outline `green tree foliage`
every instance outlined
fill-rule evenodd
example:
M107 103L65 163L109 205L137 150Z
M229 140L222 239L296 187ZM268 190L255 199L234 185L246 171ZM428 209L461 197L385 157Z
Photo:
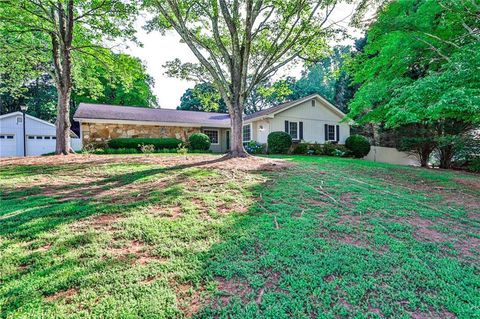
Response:
M213 83L220 93L228 108L232 123L231 131L232 143L230 152L232 156L246 156L242 140L243 115L246 100L259 85L267 80L283 67L293 61L308 58L324 56L328 48L326 39L335 34L334 24L329 21L336 1L324 0L314 1L289 0L278 2L256 0L252 1L244 0L233 1L219 0L212 1L196 0L163 1L143 0L145 5L153 15L147 27L161 31L172 29L177 32L198 60L198 64L190 63L183 64L178 59L167 64L169 75L187 79L194 79L200 82Z
M368 31L367 42L363 52L349 62L349 72L353 78L353 83L360 86L351 103L349 117L360 123L383 123L388 127L419 124L431 128L431 134L439 141L438 146L442 167L449 167L455 145L455 137L465 134L474 126L480 123L480 43L480 37L476 28L480 23L478 12L478 5L471 1L455 0L405 0L392 2L379 12L378 18Z
M155 107L158 105L156 97L153 93L152 88L154 84L153 80L146 71L145 67L139 59L123 54L119 55L123 58L130 61L126 64L122 64L123 67L127 67L132 78L131 84L126 84L123 80L122 69L114 67L108 70L102 64L98 63L87 66L93 70L87 69L84 72L90 74L89 80L98 83L98 85L88 87L84 85L78 88L75 81L72 93L72 97L70 105L70 115L72 116L79 103L84 102L151 107ZM0 94L0 102L1 107L0 114L3 114L19 110L21 105L27 105L28 109L27 113L31 115L53 123L56 118L56 106L57 94L55 86L51 78L48 74L43 74L36 78L28 80L24 86L19 87L17 93L7 92Z
M116 37L135 41L135 31L134 24L137 8L137 1L107 0L5 0L0 2L0 76L3 90L7 90L15 94L27 84L25 80L34 79L43 74L48 73L55 84L57 92L57 125L56 153L68 154L70 150L70 116L69 111L74 80L77 88L84 87L94 88L99 86L99 81L86 71L91 63L101 63L110 68L117 59L105 45L107 39L111 43ZM125 72L125 82L128 86L132 78Z
M179 110L186 110L197 111L212 112L229 113L226 105L217 89L210 83L201 83L194 86L196 87L187 89L181 98L180 105L176 108Z

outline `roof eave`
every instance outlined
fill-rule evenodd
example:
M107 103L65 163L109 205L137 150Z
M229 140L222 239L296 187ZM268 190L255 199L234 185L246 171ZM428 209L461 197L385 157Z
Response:
M220 124L199 122L195 123L185 122L170 122L148 121L126 120L106 119L90 118L74 117L74 120L82 123L92 123L115 124L123 124L146 125L170 126L189 127L199 127L197 128L206 127L224 128L228 128L231 126L228 124Z

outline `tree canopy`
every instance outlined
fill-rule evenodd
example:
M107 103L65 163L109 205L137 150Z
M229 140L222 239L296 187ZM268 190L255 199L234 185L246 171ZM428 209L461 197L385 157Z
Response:
M217 0L213 1L197 0L162 1L152 0L144 0L144 4L154 16L149 23L149 28L159 30L174 29L188 46L198 60L199 64L191 63L182 64L178 59L168 64L170 75L214 84L226 104L230 114L232 128L231 133L232 139L231 156L246 156L242 141L243 112L246 100L255 89L284 66L296 60L315 58L325 55L327 48L327 38L335 34L335 24L329 20L337 1L323 0L318 1L288 0L280 2L257 0Z
M406 0L391 3L378 15L378 19L369 30L364 52L351 61L349 67L354 83L361 86L350 104L350 117L361 123L385 123L391 127L407 124L422 123L436 123L444 120L465 121L471 123L479 123L480 105L479 56L480 44L478 31L474 31L479 24L478 8L472 1L434 0Z
M412 148L421 149L424 165L433 144L438 149L441 167L449 168L456 147L462 143L461 139L474 127L480 124L480 36L478 28L480 24L479 6L475 1L457 0L406 0L391 2L380 10L375 21L368 30L366 45L362 53L357 55L347 63L350 76L359 88L349 106L350 110L349 117L360 123L371 123L384 125L391 128L404 128L421 132L421 141Z
M17 94L21 88L26 86L25 80L37 78L46 72L54 82L57 93L57 125L56 154L66 154L70 153L70 120L69 107L74 81L77 89L101 90L100 78L94 78L86 71L93 69L85 67L94 63L101 63L108 68L115 64L115 56L105 45L118 38L135 41L135 29L133 24L138 10L137 1L109 0L5 0L0 2L0 74L3 90L8 89L11 94ZM132 79L129 72L124 72L124 83L130 86Z

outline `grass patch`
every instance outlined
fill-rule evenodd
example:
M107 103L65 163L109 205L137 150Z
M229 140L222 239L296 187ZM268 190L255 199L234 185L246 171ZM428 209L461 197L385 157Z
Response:
M458 180L475 180L474 174L412 168L349 159L313 157L288 157L296 165L286 170L253 171L236 169L234 165L205 167L201 156L190 158L191 165L174 162L163 156L160 164L139 156L107 161L103 155L86 163L63 163L43 165L5 165L0 168L0 317L99 317L296 318L387 317L470 318L479 316L479 212L480 190Z

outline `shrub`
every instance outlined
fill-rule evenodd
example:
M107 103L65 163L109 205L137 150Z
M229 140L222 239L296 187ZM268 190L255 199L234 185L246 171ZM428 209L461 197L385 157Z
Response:
M367 155L370 151L370 144L367 138L361 135L353 135L349 137L348 137L346 141L345 145L349 151L353 154L353 156L357 158L361 158Z
M321 150L321 155L332 156L334 155L335 150L335 146L334 144L330 142L325 142Z
M300 143L296 145L295 146L292 153L295 154L299 155L303 155L308 154L309 148L309 144L305 143Z
M260 154L265 153L265 144L259 143L255 141L251 140L253 141L249 141L245 146L245 149L248 153L253 154Z
M470 162L468 164L467 169L472 172L479 173L480 173L480 157L474 159Z
M278 131L276 132L271 132L268 136L267 141L268 139L268 150L270 153L277 154L286 154L291 146L292 144L292 139L291 137L288 133L284 132Z
M183 142L179 139L173 138L114 138L116 139L111 139L108 143L109 148L117 149L124 148L130 148L130 149L134 148L140 150L140 145L144 144L153 145L157 150L162 149L176 149L178 145Z
M205 151L209 149L211 144L211 142L209 138L206 134L200 133L195 133L189 136L189 148L193 150L198 150Z

